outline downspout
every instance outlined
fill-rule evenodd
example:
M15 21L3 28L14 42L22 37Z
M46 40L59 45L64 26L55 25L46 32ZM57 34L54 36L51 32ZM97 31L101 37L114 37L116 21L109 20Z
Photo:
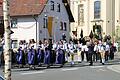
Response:
M38 31L37 21L38 21L35 15L33 15L33 17L36 23L36 46L37 48L38 39L39 37L38 38L39 34L38 32L37 29Z
M88 6L88 11L87 16L88 14L88 20L87 24L88 28L87 32L89 35L90 25L90 21L89 23L90 19L89 17L90 17L89 11L90 13L90 1L88 0L87 4Z

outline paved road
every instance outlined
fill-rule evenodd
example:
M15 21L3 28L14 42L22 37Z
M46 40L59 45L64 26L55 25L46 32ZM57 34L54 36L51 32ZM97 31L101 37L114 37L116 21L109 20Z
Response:
M43 68L43 67L36 70L28 70L27 68L21 69L13 69L12 72L12 80L120 80L120 71L116 70L118 69L115 70L114 68L117 68L114 66L118 66L117 67L120 68L120 65L116 64L118 65L114 64L116 65L105 65L104 66L98 63L95 63L94 66L87 66L87 63L83 63L79 65L77 65L74 67L68 67L68 66L61 68L51 68L47 69ZM3 75L2 70L0 70L0 74ZM112 66L113 68L111 68ZM78 67L79 66L81 67Z
M77 64L73 67L69 67L71 66L68 64L63 67L64 68L59 68L56 66L57 67L52 67L48 69L47 69L44 67L39 67L35 70L29 70L28 68L16 69L12 69L12 80L120 80L120 59L118 58L114 59L116 60L110 61L104 65L103 65L98 62L93 64L95 65L91 66L88 66L88 63L84 62L79 64L75 63ZM1 69L0 71L0 75L3 75L3 73Z

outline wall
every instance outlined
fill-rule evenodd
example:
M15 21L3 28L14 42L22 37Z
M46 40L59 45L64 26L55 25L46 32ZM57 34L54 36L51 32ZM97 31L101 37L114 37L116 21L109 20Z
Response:
M71 36L74 37L75 37L72 33L72 31L76 31L77 28L77 38L80 38L81 29L83 29L83 35L86 36L88 35L89 31L89 27L90 27L88 23L89 22L88 15L88 6L85 5L89 4L83 0L84 1L80 0L82 1L78 0L70 0L70 5L72 13L74 17L75 21L74 23L71 23L70 27L71 25ZM78 9L78 5L81 5L79 4L83 4L84 14L84 24L82 25L78 25L78 16L79 14Z
M116 36L119 37L120 37L120 33L119 35L120 31L120 0L115 0L115 16L116 14L115 19L115 26Z
M44 19L46 14L47 18L49 17L53 17L53 20L52 25L53 23L52 29L53 33L52 31L52 39L56 40L57 41L61 39L62 37L62 33L65 33L68 41L70 36L68 35L70 35L69 32L69 26L70 28L69 22L68 15L65 8L64 3L63 5L62 0L51 0L54 1L55 5L55 7L54 11L51 11L50 8L50 1L47 2L49 3L47 3L45 8L41 14L40 16L39 14L39 20L38 18L39 23L40 35L39 39L43 39L42 40L45 38L50 38L48 34L49 34L48 31L48 29L47 28L43 28L43 17ZM61 21L64 22L68 23L67 24L67 31L64 31L60 30L60 23ZM59 12L57 12L57 3L60 3L61 9L61 11Z
M108 35L109 33L109 35L113 35L113 34L115 30L115 26L116 22L115 17L116 15L114 14L120 15L120 13L117 12L120 12L120 10L117 9L120 9L120 4L119 6L120 3L120 1L118 0L90 0L81 1L81 2L78 0L71 0L71 9L74 16L76 22L72 24L71 25L71 29L75 31L77 26L78 27L79 27L78 34L79 35L82 27L84 34L84 36L88 36L91 30L93 30L93 25L95 25L95 21L98 25L101 25L102 29L102 34L104 33ZM78 7L77 9L78 4L84 4L85 7L84 8L85 13L84 14L85 22L84 26L80 26L76 25L78 24L77 19L78 21L78 14L77 16L78 12ZM101 18L99 19L94 19L94 1L101 1L101 11L100 15L101 13ZM115 3L115 1L117 1L116 3L117 3L119 2L119 4L116 5ZM119 8L115 8L115 6L117 7L118 5L119 7ZM117 20L118 15L116 18ZM116 9L116 14L115 12ZM73 3L74 1L74 5ZM119 18L120 20L120 17ZM79 36L78 37L79 39Z
M17 24L18 22L17 27L18 28L12 28L10 29L14 32L11 36L11 38L19 41L20 40L24 40L29 41L29 39L34 39L36 42L36 23L34 19L34 17L33 19L30 15L30 17L17 17L17 22L18 20Z

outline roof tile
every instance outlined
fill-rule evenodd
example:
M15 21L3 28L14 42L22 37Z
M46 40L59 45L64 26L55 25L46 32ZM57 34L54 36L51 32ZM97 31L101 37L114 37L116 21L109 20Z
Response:
M10 0L10 15L13 16L27 15L31 15L40 14L42 11L45 5L48 0ZM3 9L1 8L3 8L1 5L0 10L0 16L4 15L3 14ZM1 1L3 0L0 0Z

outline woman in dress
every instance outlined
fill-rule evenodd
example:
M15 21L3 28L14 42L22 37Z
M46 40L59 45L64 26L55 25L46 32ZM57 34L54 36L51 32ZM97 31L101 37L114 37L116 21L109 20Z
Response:
M47 68L50 67L50 55L49 44L48 40L45 40L44 43L44 64L48 65L47 66Z
M36 47L35 49L35 43L34 39L31 39L29 43L28 58L28 62L30 69L34 69L35 67L35 55L36 55L35 51Z
M62 41L59 41L58 45L57 46L56 59L56 64L61 64L60 67L63 67L65 60L65 55L63 49L64 51L64 46Z

